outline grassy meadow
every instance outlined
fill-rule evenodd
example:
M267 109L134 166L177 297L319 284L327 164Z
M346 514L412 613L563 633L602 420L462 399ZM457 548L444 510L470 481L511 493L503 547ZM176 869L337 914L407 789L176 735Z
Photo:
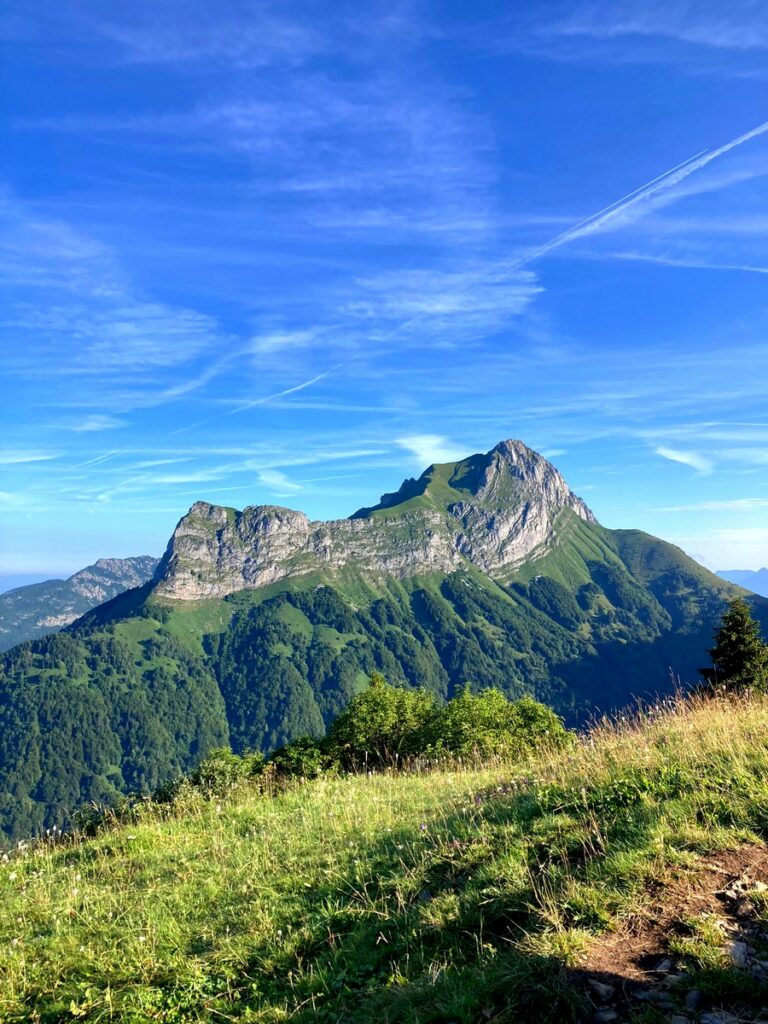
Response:
M542 752L528 762L417 773L327 777L270 795L244 786L219 799L190 792L170 807L143 805L129 821L107 823L97 835L15 847L0 862L0 1020L17 1022L104 1021L134 1022L241 1021L455 1022L580 1019L583 998L570 973L595 942L644 908L658 884L695 865L699 855L761 840L768 830L768 699L756 697L673 702L632 719L598 726L565 751ZM699 949L706 946L706 926L700 923ZM654 1008L636 1018L651 1024Z

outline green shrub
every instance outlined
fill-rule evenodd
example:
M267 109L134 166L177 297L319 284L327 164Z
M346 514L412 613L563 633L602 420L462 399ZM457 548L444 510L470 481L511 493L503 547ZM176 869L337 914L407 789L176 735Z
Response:
M353 770L368 766L392 765L408 756L425 756L431 759L448 757L479 760L495 756L517 756L543 742L561 744L570 736L559 717L549 708L527 696L511 703L500 690L488 689L473 695L467 686L442 707L428 691L401 689L388 685L380 675L374 674L368 689L356 697L332 725L329 736L329 746L336 751L342 765Z
M474 695L466 688L442 707L429 691L390 686L379 673L372 674L368 688L356 696L332 724L327 738L302 737L274 751L267 761L261 754L237 755L227 748L214 749L203 759L188 779L166 787L155 796L162 800L175 800L180 786L189 785L211 795L220 795L249 779L313 779L328 771L352 771L394 766L411 757L426 757L431 760L462 758L479 761L493 756L514 757L544 741L559 743L570 735L553 711L528 696L512 703L499 691L491 688Z
M210 752L199 764L190 777L191 783L208 793L215 794L223 793L247 779L260 775L264 769L265 759L260 753L251 753L238 756L228 748L219 748Z
M342 766L354 769L395 765L402 757L421 752L417 746L419 738L436 711L436 698L429 691L401 689L389 685L379 673L372 673L369 688L356 696L332 724L329 735L330 747L336 751Z
M479 760L494 756L516 756L543 741L561 743L569 736L559 717L549 708L526 696L512 703L498 690L490 688L475 695L466 687L444 706L436 710L424 731L421 744L423 752L432 757L449 756Z
M272 770L278 778L297 777L308 779L313 779L325 772L336 768L338 764L327 742L311 737L302 737L275 751L270 757L268 763Z

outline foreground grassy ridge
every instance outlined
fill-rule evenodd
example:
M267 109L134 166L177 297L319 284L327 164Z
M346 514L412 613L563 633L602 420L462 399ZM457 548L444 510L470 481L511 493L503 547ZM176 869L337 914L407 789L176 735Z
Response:
M328 778L270 798L246 789L219 803L192 797L170 815L149 807L138 820L70 845L20 850L0 865L0 1018L5 1021L368 1021L456 1021L537 1019L568 1020L577 1014L578 995L567 986L564 967L576 963L592 936L642 907L650 884L704 852L759 838L768 832L768 700L760 698L669 706L632 723L601 727L566 753L544 754L530 764L418 775Z

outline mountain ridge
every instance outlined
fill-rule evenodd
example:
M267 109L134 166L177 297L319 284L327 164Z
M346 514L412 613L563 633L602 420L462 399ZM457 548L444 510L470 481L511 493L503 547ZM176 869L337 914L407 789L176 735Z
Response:
M0 595L0 652L11 648L17 644L66 627L92 608L128 589L142 584L152 578L160 559L145 555L126 558L101 558L64 579L51 579L10 589Z
M322 568L340 569L355 563L366 571L404 578L426 571L454 572L467 561L493 577L500 577L555 540L555 519L564 508L590 523L598 522L585 503L572 492L555 466L521 442L507 439L486 453L453 463L433 464L416 480L406 480L397 492L383 496L379 505L361 509L346 519L312 523L304 513L274 505L251 506L241 511L197 501L178 524L157 572L156 594L185 601L224 596Z
M768 566L757 570L721 570L716 573L719 577L742 587L764 597L768 597Z

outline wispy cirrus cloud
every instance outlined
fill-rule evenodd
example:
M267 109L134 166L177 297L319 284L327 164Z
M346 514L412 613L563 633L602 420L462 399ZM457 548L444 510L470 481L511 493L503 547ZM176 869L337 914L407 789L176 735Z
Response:
M486 46L497 52L518 52L542 60L590 65L670 64L679 72L697 75L707 74L735 78L764 78L762 55L768 47L768 17L759 0L736 0L727 6L712 0L693 3L688 0L585 0L575 3L557 2L542 6L533 14L524 7L511 12L493 34L481 31L476 34L477 44Z
M23 494L5 491L0 491L0 507L5 507L15 509L25 504L25 498Z
M598 251L585 254L591 258L635 262L641 262L676 268L719 271L729 271L754 274L768 274L768 265L763 266L741 263L718 262L704 257L689 256L637 251L614 251L602 252Z
M763 447L759 448L753 447L725 448L719 453L722 458L749 465L758 466L768 466L768 448Z
M71 425L70 429L76 433L90 433L121 428L128 426L128 421L109 415L103 414L93 414Z
M192 360L224 336L213 318L193 310L170 307L163 304L137 301L128 303L97 303L48 306L43 309L23 308L6 320L6 326L31 332L38 336L55 336L72 339L73 359L55 369L58 374L87 374L100 375L109 370L120 372L127 370L149 371L155 368L173 367Z
M509 267L503 259L494 264L486 260L440 268L395 270L355 281L354 295L341 305L340 312L375 339L390 342L395 338L405 344L410 339L421 345L427 336L442 346L482 338L524 315L543 289L533 271Z
M663 458L692 468L702 475L710 475L714 470L714 462L710 459L695 451L677 449L664 446L660 446L655 449L655 453Z
M191 456L176 457L159 458L140 460L133 464L133 468L140 469L187 462L191 460Z
M705 511L724 512L749 512L758 511L768 507L768 498L756 497L740 498L694 502L689 504L659 507L655 511L671 513L685 513Z
M686 0L673 0L661 3L656 0L621 0L617 3L604 1L578 5L563 19L549 26L549 33L566 36L587 36L600 39L624 39L628 37L660 37L717 49L747 51L768 49L768 15L764 6L751 0L739 0L726 6L715 1L692 4Z
M267 469L259 472L258 477L259 481L272 492L279 495L284 495L296 493L302 489L302 485L290 480L286 474L281 471L273 469Z
M264 3L256 5L233 3L224 12L201 4L191 6L174 1L161 5L141 0L121 8L96 2L84 10L74 4L63 3L57 6L16 3L11 0L0 25L0 38L55 48L59 56L79 57L92 65L108 60L130 64L167 66L197 74L201 66L240 69L268 67L277 64L295 66L327 53L332 37L328 32L329 18L319 19L314 23Z
M446 437L441 435L427 433L409 435L397 438L395 442L400 448L404 449L410 453L414 462L423 470L430 465L456 461L469 455L468 450L456 444Z
M308 328L299 330L289 330L269 332L252 338L248 346L249 351L255 354L268 354L279 353L287 350L304 348L317 344L322 338L326 332L318 328Z
M198 65L203 62L239 68L259 68L277 64L298 65L329 51L329 39L320 27L288 16L287 12L263 7L249 15L234 16L229 12L213 17L206 8L174 10L174 5L139 4L122 10L122 21L114 16L93 26L100 35L118 45L127 61L140 64Z
M486 118L465 111L466 95L460 90L450 90L424 72L414 79L401 67L396 75L386 70L386 62L375 62L375 73L331 74L326 68L281 75L279 88L249 84L214 101L208 100L183 107L121 116L80 114L19 121L18 129L65 133L115 141L140 151L153 149L158 142L184 153L233 154L257 183L257 194L276 193L297 203L301 223L334 224L340 229L423 234L429 237L486 237L494 234L500 213L493 195L497 172L493 159L493 136ZM346 52L340 67L356 63Z
M127 279L111 249L65 221L40 215L24 206L5 185L0 185L0 266L5 284L20 288L33 288L99 299L118 299L126 293Z
M223 358L216 355L232 341L213 316L196 310L148 300L131 283L112 248L63 222L43 218L4 189L0 194L0 224L5 228L0 245L0 267L7 266L3 281L6 308L0 322L0 335L4 340L1 361L8 376L56 381L62 378L88 380L88 387L75 385L57 393L56 405L101 409L71 429L85 433L116 426L121 422L115 413L170 402L204 386L232 359L231 351ZM179 382L177 370L205 359L207 364L193 376ZM70 352L68 359L52 358L53 346Z
M59 457L57 453L47 451L25 450L9 450L0 450L0 465L17 465L30 463L50 461Z

